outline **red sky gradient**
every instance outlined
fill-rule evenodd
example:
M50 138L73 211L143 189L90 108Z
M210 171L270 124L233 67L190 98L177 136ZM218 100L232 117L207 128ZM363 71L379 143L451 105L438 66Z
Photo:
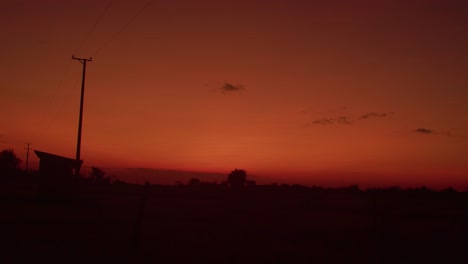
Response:
M209 0L114 1L4 0L0 7L2 43L1 47L0 148L13 148L25 161L25 142L32 142L32 148L74 158L75 153L82 65L70 56L93 57L87 72L81 157L85 166L158 168L226 173L235 168L244 168L251 174L283 181L312 184L412 185L468 187L468 1L288 1L270 0L229 1ZM32 154L30 163L37 164L37 158Z

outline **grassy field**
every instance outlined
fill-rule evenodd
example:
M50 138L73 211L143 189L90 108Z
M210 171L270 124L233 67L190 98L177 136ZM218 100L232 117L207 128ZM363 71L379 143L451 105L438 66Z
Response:
M37 194L35 188L2 189L1 197L2 255L3 263L21 262L30 263L41 260L68 263L73 262L182 263L403 263L425 262L430 263L467 263L468 257L466 250L468 230L468 194L457 192L436 192L428 190L388 190L362 191L353 188L339 189L306 188L302 186L258 186L236 191L223 186L171 186L115 184L103 186L82 186L75 194L65 197L44 197Z

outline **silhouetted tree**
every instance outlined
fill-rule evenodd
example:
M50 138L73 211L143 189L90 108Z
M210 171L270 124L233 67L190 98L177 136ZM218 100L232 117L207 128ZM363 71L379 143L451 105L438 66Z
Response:
M440 193L451 194L457 193L457 192L454 188L450 187L447 188L440 191L442 192Z
M227 181L228 185L232 188L243 188L246 182L247 176L247 174L245 170L241 169L234 169L236 170L232 171L231 172L228 176Z
M200 180L196 178L193 178L189 180L188 184L191 186L197 186L201 184L201 181Z
M0 172L4 173L8 175L14 172L19 171L19 166L21 162L21 159L17 158L15 153L13 149L5 149L0 152Z
M97 167L93 167L92 166L91 171L89 174L89 178L90 182L98 184L107 184L111 183L112 178L111 177L105 176L105 171Z
M119 179L116 179L113 183L113 184L118 185L127 185L128 183Z

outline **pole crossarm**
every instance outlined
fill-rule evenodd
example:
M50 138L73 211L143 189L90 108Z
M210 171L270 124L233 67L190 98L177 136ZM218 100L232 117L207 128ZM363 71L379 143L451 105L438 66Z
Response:
M76 57L73 55L72 54L72 59L77 60L81 62L83 64L88 61L92 61L92 57L86 58L80 58Z

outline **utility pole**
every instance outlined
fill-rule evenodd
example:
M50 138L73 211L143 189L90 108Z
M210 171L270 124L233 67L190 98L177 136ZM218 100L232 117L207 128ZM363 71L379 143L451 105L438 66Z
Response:
M30 144L32 143L25 143L27 146L27 148L25 148L27 151L26 160L25 169L27 172L28 168L28 162L29 156Z
M92 61L92 60L91 56L89 59L83 58L78 58L73 55L71 59L78 60L83 65L82 80L81 92L80 109L79 115L78 134L77 142L76 157L76 165L75 174L78 178L80 172L81 164L80 160L81 146L82 121L83 110L84 92L85 84L86 64L88 61Z

